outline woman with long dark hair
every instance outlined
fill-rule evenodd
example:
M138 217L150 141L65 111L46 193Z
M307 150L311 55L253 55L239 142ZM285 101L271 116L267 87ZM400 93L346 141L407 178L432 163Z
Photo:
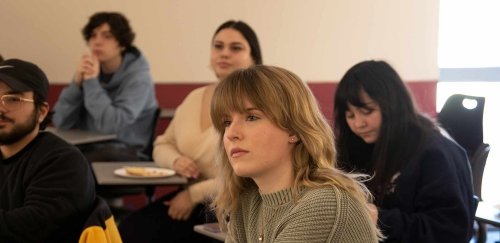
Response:
M472 225L474 217L473 194L470 167L465 152L461 147L444 135L436 124L416 110L411 95L397 72L385 61L364 61L350 68L338 84L334 102L335 132L339 163L344 169L374 175L365 183L375 197L375 205L378 211L379 224L386 238L385 242L468 242L472 233Z

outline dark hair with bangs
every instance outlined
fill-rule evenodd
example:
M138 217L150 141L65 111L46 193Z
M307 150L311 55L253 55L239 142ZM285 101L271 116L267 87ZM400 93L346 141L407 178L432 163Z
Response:
M416 156L419 152L427 135L432 131L438 130L434 123L418 113L411 95L403 81L394 69L387 62L370 60L358 63L349 69L338 84L334 100L335 132L339 163L348 170L354 170L376 175L366 184L377 200L383 200L387 184L395 173L401 169L404 164ZM362 90L381 107L382 121L378 139L374 144L368 144L352 132L347 123L345 113L348 109L348 104L358 107L367 108L360 98Z
M233 29L241 33L250 46L250 53L255 65L259 65L263 63L261 51L258 39L256 34L252 28L249 25L242 21L229 20L220 25L215 32L212 39L212 41L215 37L221 30L229 28Z
M125 16L120 13L116 12L98 12L91 16L88 22L82 31L84 38L87 42L89 41L95 28L96 28L106 23L110 26L110 31L117 40L121 46L126 49L123 51L128 51L132 46L133 41L135 37L135 34L130 27L129 22Z

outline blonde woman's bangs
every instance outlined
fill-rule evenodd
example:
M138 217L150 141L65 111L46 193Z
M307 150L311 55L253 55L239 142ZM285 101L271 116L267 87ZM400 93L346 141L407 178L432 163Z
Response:
M256 105L254 101L255 96L252 91L255 85L251 83L256 80L248 76L250 75L246 75L245 70L242 70L234 72L225 79L220 82L217 87L213 96L211 108L211 115L214 122L214 126L221 134L225 129L224 120L229 117L231 112L247 113L244 102L247 100L253 104Z
M236 71L220 82L215 92L212 102L212 113L211 113L215 128L222 133L224 130L224 120L229 116L231 112L246 113L245 101L249 102L256 108L262 111L276 125L283 129L288 130L291 116L288 112L293 99L287 87L295 76L281 75L265 69L261 70L257 66L254 68ZM277 68L267 67L273 70Z

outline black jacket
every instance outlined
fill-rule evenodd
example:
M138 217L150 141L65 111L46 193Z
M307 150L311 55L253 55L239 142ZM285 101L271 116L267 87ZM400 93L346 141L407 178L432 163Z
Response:
M457 144L437 132L430 136L422 153L403 167L393 178L392 193L386 195L382 204L378 205L379 211L379 224L387 238L384 242L418 242L435 243L451 242L456 243L469 241L473 231L474 209L472 179L470 167L465 151Z

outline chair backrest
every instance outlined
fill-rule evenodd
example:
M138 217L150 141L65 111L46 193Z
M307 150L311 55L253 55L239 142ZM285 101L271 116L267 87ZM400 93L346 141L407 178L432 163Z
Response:
M471 167L473 179L474 194L478 196L480 200L481 198L482 200L481 194L482 182L483 174L485 166L489 153L490 149L490 145L488 144L482 143L476 150L473 155L469 160L470 160Z
M460 94L454 94L448 98L439 114L437 118L442 127L449 133L451 137L467 151L469 158L473 155L479 145L483 143L483 117L485 101L484 97L471 96Z
M117 227L110 209L105 200L98 196L96 196L93 209L86 221L85 225L79 239L79 243L122 243L122 241Z
M149 139L148 138L148 142L144 147L139 153L139 158L143 161L152 161L152 157L153 145L156 135L156 131L160 120L161 108L157 108L154 114L154 118L151 125L152 132Z
M474 214L476 213L479 202L481 201L479 197L475 195L473 195L473 200Z

